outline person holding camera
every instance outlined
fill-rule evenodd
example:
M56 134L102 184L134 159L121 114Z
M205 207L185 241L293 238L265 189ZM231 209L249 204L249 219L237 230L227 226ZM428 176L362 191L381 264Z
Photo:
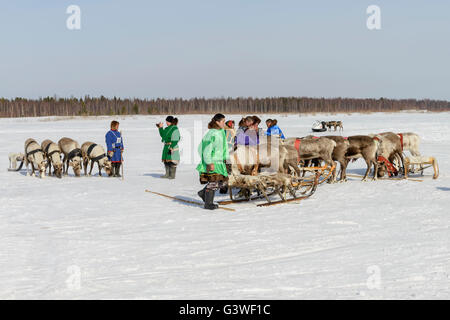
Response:
M161 176L161 178L175 179L176 168L180 160L180 155L179 150L178 143L180 139L180 134L177 126L178 122L178 119L171 116L166 117L166 123L167 127L163 129L163 123L156 124L160 135L164 144L162 155L162 161L165 166L165 175Z

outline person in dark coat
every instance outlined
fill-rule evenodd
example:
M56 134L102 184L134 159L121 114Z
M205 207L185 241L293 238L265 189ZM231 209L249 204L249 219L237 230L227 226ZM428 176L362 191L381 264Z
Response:
M120 172L120 168L123 160L122 155L124 148L123 142L121 134L118 130L119 126L119 121L112 121L110 126L111 130L107 132L105 137L107 148L107 155L112 164L112 177L121 177Z

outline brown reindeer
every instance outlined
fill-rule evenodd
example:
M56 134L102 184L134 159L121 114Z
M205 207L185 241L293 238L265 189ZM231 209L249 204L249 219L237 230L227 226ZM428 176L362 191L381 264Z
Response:
M325 137L306 137L304 138L288 138L283 141L283 145L287 146L281 162L285 166L290 166L295 170L296 174L300 175L300 171L298 167L299 160L300 161L315 159L322 159L328 166L333 167L335 166L332 156L334 150L336 146L336 142ZM294 162L296 166L292 166Z
M377 180L377 173L378 169L377 158L377 154L380 144L378 140L373 138L369 136L361 135L347 137L348 138L349 145L345 156L347 161L347 164L344 168L343 179L346 179L346 169L349 161L351 160L355 160L359 158L363 158L367 165L367 169L362 180L366 182L372 165L375 167L373 180Z
M327 129L328 127L328 131L331 131L331 126L332 128L335 124L335 121L327 121L326 124Z
M336 146L333 151L332 156L333 161L337 161L340 165L340 182L342 182L346 181L346 178L344 174L348 162L346 158L346 154L348 149L350 145L348 138L340 136L326 136L324 137L332 140L336 142ZM333 174L333 182L336 182L337 173L336 169Z
M398 164L398 168L402 168L404 173L404 164L403 149L402 142L400 136L392 132L386 132L378 135L371 135L380 140L380 146L377 159L379 163L378 173L378 177L382 177L388 172L390 176L393 175L398 175L398 169L393 166L396 161Z

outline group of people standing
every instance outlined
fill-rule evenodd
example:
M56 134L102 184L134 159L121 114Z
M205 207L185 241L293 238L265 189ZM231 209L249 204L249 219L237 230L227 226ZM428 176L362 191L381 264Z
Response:
M218 205L213 203L215 192L220 189L223 191L231 169L226 163L229 158L230 151L234 150L239 146L252 146L259 145L260 141L260 137L264 134L268 136L277 136L284 140L285 136L278 126L276 119L266 119L267 131L264 132L259 126L261 122L260 118L256 116L248 116L241 119L236 130L234 120L226 120L224 114L218 113L211 120L208 125L208 130L204 136L198 149L201 159L196 169L199 173L200 177L200 183L206 186L197 193L205 203L204 208L212 210L217 209ZM177 125L179 120L169 115L166 119L167 128L163 128L162 122L157 124L162 141L164 145L162 156L162 160L165 166L166 174L162 178L174 179L177 166L180 160L180 155L178 145L180 138L180 134Z

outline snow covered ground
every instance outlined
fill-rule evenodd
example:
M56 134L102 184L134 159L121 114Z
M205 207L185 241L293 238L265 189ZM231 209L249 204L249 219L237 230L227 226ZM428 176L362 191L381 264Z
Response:
M440 178L432 181L429 170L424 182L396 181L362 182L355 178L344 184L322 185L311 198L302 202L262 208L250 203L234 204L235 212L221 210L209 211L144 192L146 188L199 201L196 192L200 189L194 156L199 141L194 132L204 132L211 115L180 116L179 126L182 130L185 162L179 166L176 180L159 179L164 170L160 160L162 145L154 123L163 116L132 116L119 118L125 141L125 179L92 177L75 178L72 173L64 179L27 177L24 172L7 172L9 152L23 152L24 141L31 136L40 142L47 138L57 141L64 136L72 137L80 143L87 141L102 143L112 117L62 119L55 118L0 119L0 166L4 168L0 173L0 299L113 299L120 298L143 299L411 299L450 299L450 113L405 113L386 114L318 115L263 115L263 119L275 116L286 136L306 136L315 120L343 120L345 135L364 134L388 131L402 132L413 131L422 137L421 153L437 157L440 168ZM359 160L349 166L349 173L363 174L365 163ZM204 128L194 129L196 122Z

